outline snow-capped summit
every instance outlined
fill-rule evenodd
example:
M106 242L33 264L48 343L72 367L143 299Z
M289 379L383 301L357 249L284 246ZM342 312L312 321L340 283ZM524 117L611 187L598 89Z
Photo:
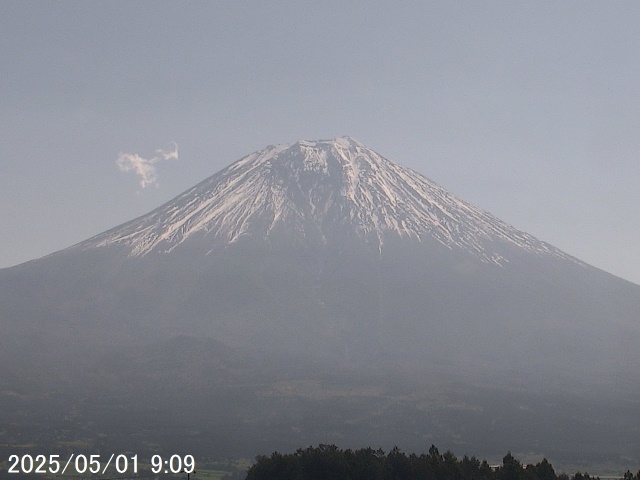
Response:
M540 255L568 256L557 249L501 221L485 211L462 200L419 173L394 163L346 135L332 140L308 141L266 147L239 160L150 213L84 242L83 247L122 245L129 247L131 256L144 255L152 251L169 252L197 234L205 235L214 243L232 243L245 236L260 236L266 239L275 231L286 231L302 239L314 237L325 243L337 228L372 242L382 251L389 236L404 237L420 242L431 238L449 248L465 250L484 261L501 264L509 260L502 255L506 243Z

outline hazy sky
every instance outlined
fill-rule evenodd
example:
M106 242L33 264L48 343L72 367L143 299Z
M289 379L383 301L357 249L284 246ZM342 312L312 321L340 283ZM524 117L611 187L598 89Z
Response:
M350 135L390 159L421 172L458 195L510 223L598 267L640 284L640 158L640 1L366 2L289 1L149 2L1 1L0 7L0 268L13 265L59 250L147 212L235 160L266 145Z

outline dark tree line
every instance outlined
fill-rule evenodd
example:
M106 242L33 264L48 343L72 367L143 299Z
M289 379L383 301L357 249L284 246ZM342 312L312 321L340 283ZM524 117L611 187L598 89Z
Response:
M577 473L571 477L565 474L557 475L551 464L545 459L535 465L523 465L509 453L503 458L503 465L491 467L486 461L481 461L474 457L464 456L461 460L448 450L442 455L434 445L430 448L428 454L406 454L396 448L387 453L379 449L342 450L334 445L318 445L287 454L274 453L270 456L258 456L255 463L248 471L246 480L495 480L593 480L597 479L586 473ZM624 476L624 480L640 480L640 470L635 476L628 470Z

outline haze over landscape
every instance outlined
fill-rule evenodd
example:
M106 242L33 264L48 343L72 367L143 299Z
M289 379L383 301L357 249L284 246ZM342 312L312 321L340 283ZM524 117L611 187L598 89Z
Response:
M440 5L272 4L82 3L26 4L2 4L1 54L8 76L0 91L2 132L0 306L0 454L52 452L137 452L146 459L156 452L189 453L202 462L225 462L317 444L425 451L432 445L497 461L508 451L535 461L546 457L563 469L586 468L608 474L639 468L640 449L640 266L635 243L639 230L637 81L636 4L565 3L518 6L503 2Z
M602 469L632 461L637 450L640 414L639 389L640 287L595 268L473 206L422 175L390 161L349 136L332 139L273 145L245 156L151 212L49 256L0 271L0 300L3 315L1 409L7 426L0 441L9 451L15 444L62 448L70 443L88 450L136 449L144 455L173 448L200 457L242 458L268 451L331 442L355 447L362 444L418 450L428 442L496 458L507 449L568 464ZM59 404L74 413L55 420L48 415Z

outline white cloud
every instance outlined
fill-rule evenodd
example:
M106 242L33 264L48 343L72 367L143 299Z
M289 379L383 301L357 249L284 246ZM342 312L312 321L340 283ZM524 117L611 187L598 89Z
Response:
M149 186L158 186L158 178L155 164L161 161L168 160L178 160L178 146L174 141L172 150L167 151L160 149L156 150L156 155L151 158L145 158L135 153L119 153L116 163L120 171L125 172L134 172L138 177L140 187L145 188Z

